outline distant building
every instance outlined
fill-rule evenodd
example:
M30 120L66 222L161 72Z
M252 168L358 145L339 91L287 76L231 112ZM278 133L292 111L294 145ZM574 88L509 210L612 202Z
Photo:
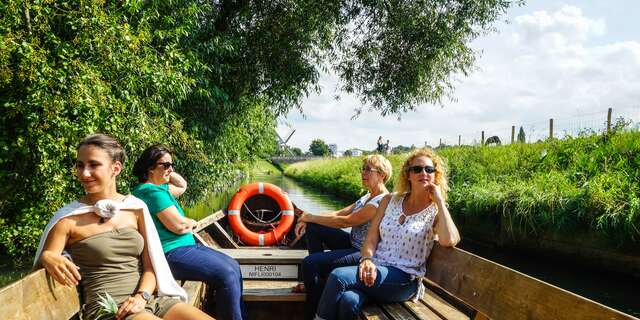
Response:
M337 144L328 144L328 147L330 151L333 156L337 156L338 154Z
M351 149L351 152L352 156L361 156L362 154L362 150L356 149Z

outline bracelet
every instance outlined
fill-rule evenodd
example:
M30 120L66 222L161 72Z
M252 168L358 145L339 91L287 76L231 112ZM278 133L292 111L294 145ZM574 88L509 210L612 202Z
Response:
M359 264L361 264L363 262L367 260L372 261L372 258L370 257L361 257L359 260Z

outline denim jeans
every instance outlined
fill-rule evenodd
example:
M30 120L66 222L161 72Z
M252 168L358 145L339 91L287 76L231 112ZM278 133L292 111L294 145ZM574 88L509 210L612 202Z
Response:
M222 319L231 319L235 320L246 319L244 307L242 300L242 277L239 264L232 258L222 253L200 244L190 246L184 246L173 249L166 253L166 257L173 275L176 280L183 280L202 281L215 290L215 298L217 318Z
M360 258L360 251L351 245L349 233L340 229L323 226L318 224L308 223L305 231L309 252L310 254L303 260L302 269L302 273L305 286L307 293L307 298L305 311L307 320L313 318L316 312L316 308L324 287L324 281L332 270L339 267L357 265ZM324 246L332 250L324 253Z
M309 254L323 252L325 245L329 250L345 249L352 248L350 238L350 234L341 229L329 227L313 223L307 223L305 234Z
M366 300L371 299L377 302L384 303L399 302L407 300L417 292L418 280L412 280L410 275L394 267L380 266L376 267L377 275L372 287L365 286L360 280L358 276L358 266L352 266L334 269L330 274L321 297L316 315L316 319L323 319L328 320L333 319L350 320L356 318Z

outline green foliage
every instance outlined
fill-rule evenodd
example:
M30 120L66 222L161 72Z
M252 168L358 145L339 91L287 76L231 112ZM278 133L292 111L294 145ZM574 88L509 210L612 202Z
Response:
M591 231L602 234L617 244L637 243L640 239L640 182L637 178L640 174L640 132L621 131L611 135L590 135L531 144L515 144L491 147L451 147L438 151L446 159L450 179L449 206L454 216L476 216L485 218L502 217L508 231L535 234L542 231ZM358 170L361 159L357 158L338 159L296 163L286 169L285 174L352 201L363 193ZM389 158L395 170L392 182L397 176L397 171L407 155L391 155Z
M292 152L294 156L303 156L303 153L301 149L297 147L295 147L291 149Z
M320 139L316 139L311 142L309 149L312 155L317 156L326 156L330 154L330 151L327 144L322 140Z
M0 179L4 182L0 188L0 247L15 258L29 259L46 223L55 210L82 194L81 188L74 178L72 167L76 145L83 136L96 132L110 133L120 140L130 157L118 189L126 194L135 181L130 175L131 164L144 148L156 142L166 143L176 150L180 172L189 179L190 185L185 201L190 203L236 179L240 164L271 152L275 143L275 112L262 96L229 96L219 76L229 67L222 64L206 64L211 52L233 52L229 44L205 38L195 46L196 35L207 32L199 26L201 15L215 8L187 1L164 2L41 2L11 1L0 4Z

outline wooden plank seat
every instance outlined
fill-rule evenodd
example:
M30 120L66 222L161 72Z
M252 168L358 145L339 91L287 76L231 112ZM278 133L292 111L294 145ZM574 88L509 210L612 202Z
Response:
M443 320L469 320L473 314L473 310L458 304L455 305L448 302L442 297L429 288L429 283L425 282L427 288L424 297L417 302L407 301L399 303L381 304L370 303L365 306L360 314L361 319L386 319L390 320L395 319L411 320L416 319Z
M29 274L20 280L0 289L0 313L2 319L23 320L39 319L48 320L58 320L77 319L80 308L80 299L76 288L61 285L46 273L45 269L41 268ZM201 282L186 281L182 284L189 296L189 304L200 308L202 303L205 291L205 284Z

